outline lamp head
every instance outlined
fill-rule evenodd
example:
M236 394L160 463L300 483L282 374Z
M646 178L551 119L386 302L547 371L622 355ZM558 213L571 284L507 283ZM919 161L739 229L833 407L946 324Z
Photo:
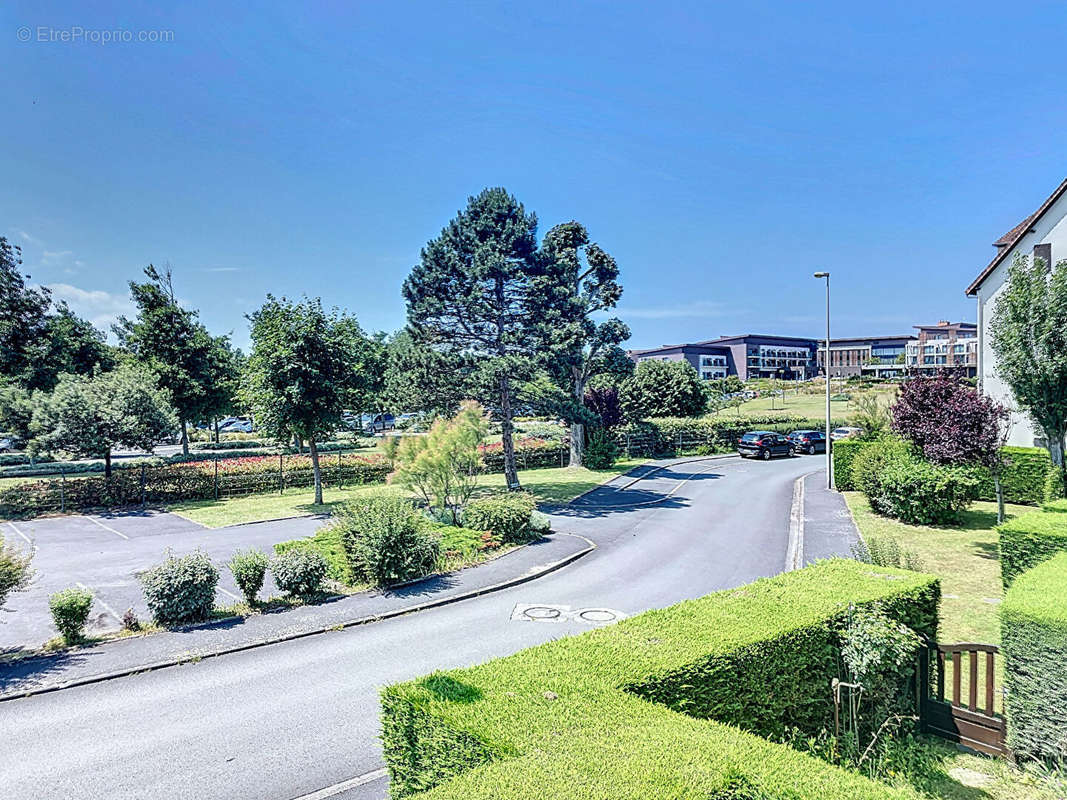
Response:
M813 277L818 278L824 278L829 277L830 273L828 272L816 272Z

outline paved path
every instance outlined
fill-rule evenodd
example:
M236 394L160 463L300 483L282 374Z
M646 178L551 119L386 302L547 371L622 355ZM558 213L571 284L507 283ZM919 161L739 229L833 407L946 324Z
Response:
M350 786L331 797L384 798L378 730L378 687L440 669L469 665L590 627L565 611L598 606L629 615L782 571L788 551L795 479L819 467L817 460L800 458L765 463L730 459L672 466L624 489L621 479L578 504L555 511L554 528L593 538L599 548L574 564L531 583L440 608L322 636L305 638L116 680L0 703L0 719L6 742L4 785L12 797L117 798L219 797L291 800L334 785ZM558 622L534 622L520 612L531 605L562 607Z

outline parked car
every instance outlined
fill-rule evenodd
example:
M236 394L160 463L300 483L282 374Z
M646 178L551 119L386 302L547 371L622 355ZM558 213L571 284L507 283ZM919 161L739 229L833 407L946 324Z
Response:
M824 432L813 430L800 430L789 433L787 438L793 443L795 451L813 455L818 452L826 452L826 438Z
M235 418L224 425L220 424L219 433L250 433L254 430L252 420L246 417L241 418Z
M781 434L765 431L746 432L738 441L738 452L741 457L746 457L750 456L759 458L763 460L768 460L773 456L792 456L794 452L794 445L787 437Z
M8 436L0 436L0 453L6 453L20 450L22 446L22 442L15 436Z
M856 427L846 427L835 428L831 433L831 440L834 441L845 439L857 438L863 435L864 432L862 428Z
M363 429L372 433L395 429L396 417L392 414L387 412L382 414L372 415L364 415L363 422Z

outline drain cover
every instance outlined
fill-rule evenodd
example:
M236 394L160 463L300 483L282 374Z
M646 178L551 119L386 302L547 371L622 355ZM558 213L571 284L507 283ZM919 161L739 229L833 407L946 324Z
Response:
M600 623L614 621L618 616L616 612L606 609L586 609L579 612L578 617L584 621L594 623Z
M548 606L532 606L527 608L522 612L524 616L535 621L545 621L558 619L563 615L561 609Z

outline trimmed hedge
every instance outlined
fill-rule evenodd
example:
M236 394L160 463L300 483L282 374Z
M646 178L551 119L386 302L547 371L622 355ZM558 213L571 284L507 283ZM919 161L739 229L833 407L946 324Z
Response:
M579 636L567 637L479 666L435 674L382 690L384 751L394 799L428 789L427 800L613 797L634 800L670 798L787 798L794 800L869 800L914 797L911 792L887 787L752 734L781 735L791 725L812 733L832 725L831 677L839 675L838 636L850 603L861 609L879 605L888 615L922 633L935 634L939 586L935 577L839 559L640 615ZM900 686L899 691L914 693L914 686Z
M835 488L840 491L852 491L857 490L854 480L852 467L858 455L868 446L875 443L872 442L850 439L844 439L831 443Z
M1067 553L1061 553L1019 577L1005 595L1001 611L1002 649L1005 655L1006 709L1008 724L1008 743L1016 755L1061 759L1067 758L1067 645Z
M1001 480L1005 501L1020 504L1038 505L1047 499L1047 480L1049 475L1058 476L1051 463L1048 451L1043 448L1011 447L1002 448L1006 461ZM865 448L883 444L877 441L841 440L832 444L835 488L841 491L860 490L855 482L853 467L856 459ZM977 481L976 500L996 501L995 485L989 470L983 467L969 467L968 471Z
M1009 587L1018 575L1038 565L1062 551L1067 551L1067 515L1048 511L1035 511L1023 514L998 526L1000 559L1003 586ZM1060 503L1049 504L1055 509Z

